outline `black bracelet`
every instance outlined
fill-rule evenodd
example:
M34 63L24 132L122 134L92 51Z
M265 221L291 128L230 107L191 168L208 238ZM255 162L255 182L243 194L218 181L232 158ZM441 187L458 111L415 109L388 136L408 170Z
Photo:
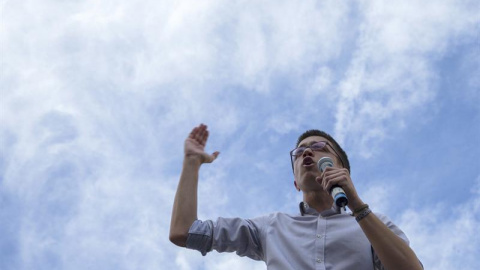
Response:
M372 212L369 208L366 208L366 209L355 217L356 221L358 222L362 219L366 217L366 216Z
M364 210L370 207L369 206L368 204L364 204L354 210L353 213L354 214L358 214L362 212Z

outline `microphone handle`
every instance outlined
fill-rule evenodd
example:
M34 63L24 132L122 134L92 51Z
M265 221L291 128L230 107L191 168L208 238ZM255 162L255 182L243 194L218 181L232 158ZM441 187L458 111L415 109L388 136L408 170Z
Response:
M330 193L334 200L335 205L341 208L345 208L345 207L348 203L348 199L345 193L345 192L340 186L336 185L331 188Z
M334 203L337 207L346 209L344 207L348 204L348 200L345 192L340 186L336 185L330 189L330 193L334 200ZM324 172L324 170L328 167L333 167L333 161L331 158L327 157L323 157L317 162L317 166L320 171L320 172Z

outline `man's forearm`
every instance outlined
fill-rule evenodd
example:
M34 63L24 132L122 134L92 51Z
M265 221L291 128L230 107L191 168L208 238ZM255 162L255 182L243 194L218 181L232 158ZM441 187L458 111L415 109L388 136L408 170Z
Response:
M170 229L170 241L179 246L185 247L189 229L190 227L197 218L197 201L198 179L199 171L201 163L198 160L185 157L181 174L174 201Z
M397 269L423 269L418 259L412 249L399 237L393 232L376 216L372 212L366 216L366 217L359 221L359 224L372 245L380 260L386 269L392 270Z

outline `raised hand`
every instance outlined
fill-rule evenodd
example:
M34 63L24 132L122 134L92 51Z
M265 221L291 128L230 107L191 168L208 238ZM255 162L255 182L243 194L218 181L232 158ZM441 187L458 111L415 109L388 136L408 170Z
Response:
M211 154L205 153L205 147L208 139L209 133L206 125L202 124L194 128L189 135L185 141L184 147L185 159L192 159L199 162L199 164L206 163L211 163L218 157L219 153L218 150Z

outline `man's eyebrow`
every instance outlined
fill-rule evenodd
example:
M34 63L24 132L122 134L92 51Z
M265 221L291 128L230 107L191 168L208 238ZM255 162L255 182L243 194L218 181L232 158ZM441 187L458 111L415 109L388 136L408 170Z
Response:
M311 142L310 142L309 146L310 144L310 146L318 142L321 142L319 141L313 141ZM305 143L303 143L297 146L299 147L296 148L301 147L305 147Z
M305 147L305 145L307 144L303 143L299 145L297 146L299 147Z

